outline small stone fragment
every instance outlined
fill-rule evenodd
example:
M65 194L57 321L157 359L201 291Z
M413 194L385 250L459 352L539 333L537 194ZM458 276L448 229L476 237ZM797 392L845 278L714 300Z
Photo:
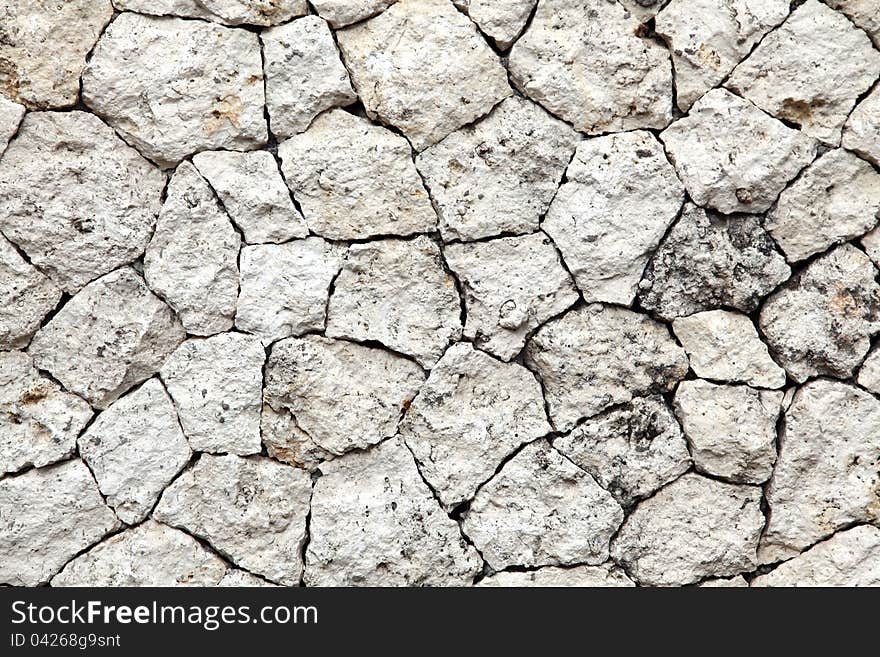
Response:
M461 128L419 154L415 162L430 190L439 212L441 233L445 241L479 239L506 233L522 234L535 231L555 194L579 138L571 127L550 115L538 105L517 96L511 96L503 101L487 116L475 124Z
M145 523L113 536L67 564L63 570L50 581L53 587L135 587L216 586L225 575L227 568L223 561L185 533L148 519Z
M687 202L681 216L651 258L640 285L638 297L643 307L668 320L723 306L750 312L758 307L762 299L790 276L791 270L756 216L749 215L717 215Z
M558 246L586 300L629 305L634 299L646 263L680 210L684 199L684 190L673 168L666 159L662 146L650 132L636 131L590 139L580 144L566 173L567 182L561 186L552 203L542 226Z
M870 164L843 149L835 149L822 156L809 166L793 184L781 193L778 203L767 215L765 226L790 261L798 261L825 250L830 246L864 234L875 226L880 218L880 176Z
M100 39L82 77L83 100L88 107L104 118L135 148L162 167L173 167L189 155L204 150L258 148L267 142L267 128L263 113L265 101L262 63L258 36L246 30L229 28L203 21L153 17L124 12L116 18Z
M316 236L283 244L246 246L242 249L240 257L241 266L240 289L235 318L236 329L256 334L266 344L285 337L300 335L309 331L320 331L324 329L330 288L332 282L340 271L345 253L345 247L328 243Z
M880 528L863 525L840 532L781 565L769 573L755 578L751 585L759 587L880 587Z
M168 356L185 339L185 332L169 307L149 291L143 280L134 270L126 267L110 273L89 284L68 302L35 336L28 350L38 368L47 370L69 390L84 398L97 408L104 409L128 390L155 374Z
M357 100L346 69L341 61L332 35L325 21L315 16L306 16L293 22L263 31L260 36L263 44L266 76L266 100L271 131L278 137L289 137L305 130L316 116L330 108L348 105Z
M432 370L426 382L411 405L401 425L400 432L420 466L420 471L446 508L450 510L471 498L481 484L491 478L500 464L521 445L549 433L552 429L547 421L540 386L533 374L519 364L502 363L466 343L458 343L449 348Z
M446 0L400 0L383 13L363 23L338 31L336 37L368 116L399 128L419 151L439 141L452 132L486 114L510 92L505 69L471 22Z
M380 240L351 246L341 272L335 281L335 291L329 302L326 333L328 337L365 341L375 340L388 347L414 357L423 367L433 367L448 345L461 336L460 302L453 277L445 271L440 250L435 242L423 236L410 240Z
M817 145L814 139L770 117L749 102L723 89L712 89L692 106L689 115L675 122L660 135L681 179L694 202L700 206L714 208L724 213L739 212L759 213L768 210L784 187L815 157Z
M722 381L746 383L751 386L767 388L780 388L786 384L786 372L772 360L767 347L761 340L750 318L740 313L723 310L711 310L675 319L672 324L673 332L687 353L691 367L698 377Z
M144 274L149 287L175 309L188 333L199 335L210 335L231 329L239 287L238 258L241 240L208 184L191 163L185 162L178 167L169 184L166 199L144 258Z
M506 50L516 39L522 31L538 0L470 0L468 4L468 13L471 19L479 26L481 31L492 38L499 49Z
M9 145L0 164L0 229L6 237L24 251L32 264L39 268L67 292L73 293L92 280L139 257L148 243L160 208L165 176L117 137L113 131L98 118L84 111L54 113L40 112L27 114L16 138Z
M601 587L635 587L634 583L619 569L609 565L599 566L580 566L567 568L548 566L537 570L524 572L508 571L499 572L480 581L476 586L481 587L582 587L594 588Z
M245 243L278 243L307 236L308 229L302 217L295 207L273 156L265 151L242 153L230 151L199 152L193 159L193 164L216 192L230 218L243 231Z
M34 368L30 357L25 352L0 352L0 475L18 471L28 466L42 467L72 455L76 447L76 437L92 417L92 410L86 402L75 395L62 391L58 385L49 379L42 377Z
M306 539L306 521L311 493L311 481L308 473L263 457L244 458L232 455L221 456L203 455L191 470L184 472L164 493L154 513L156 519L172 526L181 528L206 541L220 553L239 566L283 585L298 585L302 572L302 549Z
M842 145L846 148L869 160L876 165L880 166L880 86L877 86L862 102L857 105L850 115L843 130Z
M424 381L425 375L421 367L409 360L380 349L317 336L307 336L303 338L290 338L274 344L267 366L264 400L275 412L289 411L298 427L319 447L337 456L354 449L364 449L396 434L399 420ZM283 452L285 444L276 445L270 436L263 436L268 446Z
M880 48L880 1L876 0L826 0L826 4L844 14L856 25L866 31L876 45Z
M40 326L47 314L55 308L62 296L62 291L48 278L22 258L13 245L0 235L0 349L14 349L26 347L32 336Z
M405 235L436 230L437 218L421 179L413 163L410 144L403 137L343 110L333 110L317 118L305 133L293 137L279 146L279 153L287 183L304 213L311 231L329 239L344 240L369 238L379 235Z
M221 452L243 455L258 453L261 449L260 425L261 397L265 351L257 338L236 333L225 333L205 339L190 339L179 346L162 367L160 374L177 409L182 427L193 449L208 452Z
M367 451L351 453L322 466L323 475L316 482L311 505L310 541L307 549L304 581L309 586L459 586L470 584L483 567L476 550L465 542L456 523L444 513L421 478L411 455L399 438L393 438Z
M244 25L267 26L286 22L293 18L306 14L308 10L306 0L114 0L115 7L121 11L132 11L160 16L173 16L202 19L228 25Z
M34 109L70 107L76 103L80 91L79 79L88 55L102 31L114 15L110 0L66 0L62 2L47 2L43 0L0 0L0 13L3 17L3 37L0 41L0 94Z
M0 96L0 156L2 156L10 140L18 130L26 110L24 106L14 102L1 95Z
M812 376L821 375L848 378L862 361L870 348L870 337L880 331L880 285L876 282L877 270L865 254L849 244L844 244L813 262L788 285L771 296L764 305L759 316L759 325L776 359L796 381L801 382Z
M703 380L681 381L675 396L676 414L684 430L698 471L737 483L760 484L770 478L776 458L776 424L780 414L783 395L781 391L758 390L742 385L717 385Z
M45 468L31 470L19 476L0 479L0 555L0 583L15 586L35 586L49 581L70 559L117 527L119 522L110 509L103 503L94 480L83 462L77 459Z
M509 59L510 76L516 86L527 96L539 102L552 113L574 125L576 129L591 134L650 128L663 129L672 119L672 69L668 52L659 44L639 36L640 19L628 13L619 3L602 0L542 0L527 30L512 48Z
M673 0L656 15L656 32L669 43L674 65L678 107L684 112L705 93L722 82L738 63L746 57L765 34L785 20L789 13L789 0Z
M278 586L240 569L230 568L216 585L217 587L260 588Z
M622 407L611 410L587 420L566 435L553 440L553 446L588 473L624 507L629 507L639 499L646 497L687 471L691 464L691 458L679 425L661 396L637 397Z
M613 405L629 402L634 396L671 391L686 374L688 367L684 351L676 345L665 326L644 315L619 307L592 304L584 308L576 309L544 325L527 343L525 353L526 362L537 374L543 383L553 425L560 431L570 430L579 419L592 416Z
M288 410L283 408L277 411L268 404L263 404L261 419L261 434L269 456L281 461L309 471L315 471L323 462L334 459L335 455L317 445L312 438L299 427L295 418Z
M499 238L485 242L450 244L443 251L450 268L461 282L467 313L464 335L482 349L490 352L505 361L511 360L521 351L529 334L545 322L573 305L579 298L571 277L562 265L552 242L542 232L520 237Z
M655 17L658 13L669 0L617 0L618 3L623 6L625 10L643 23Z
M697 585L698 588L746 588L750 586L743 576L739 575L728 579L718 578L705 580Z
M861 242L863 247L870 259L874 262L876 266L880 267L880 228L877 228L862 237Z
M171 401L158 379L149 380L140 388L117 401L99 416L78 440L81 456L88 464L108 505L112 507L123 522L133 524L143 520L150 512L164 489L188 462L192 453L181 429Z
M804 133L833 146L840 144L842 127L860 95L869 89L880 75L880 55L864 32L856 27L843 15L817 0L808 0L795 9L781 27L767 35L750 56L733 71L727 83L730 89L744 96L775 117L795 123ZM859 61L858 67L851 67L851 61Z
M880 456L880 400L854 386L834 381L816 380L800 388L786 414L784 432L780 437L780 454L765 497L770 509L768 526L762 540L760 555L762 564L794 557L805 548L854 523L876 523L880 517Z
M623 520L623 511L610 494L598 485L592 477L568 460L543 440L528 445L504 466L498 474L478 491L463 519L462 529L472 540L490 567L500 569L512 566L599 564L607 561L609 541Z
M334 28L338 28L361 21L381 12L398 0L312 0L312 4L320 17L325 20Z
M760 508L761 487L722 483L696 474L686 474L650 498L641 502L625 522L611 545L611 555L640 585L671 586L689 584L708 577L727 577L752 570L757 566L756 550L765 520Z
M872 392L880 395L880 348L875 348L868 356L862 365L859 371L857 380L858 384Z

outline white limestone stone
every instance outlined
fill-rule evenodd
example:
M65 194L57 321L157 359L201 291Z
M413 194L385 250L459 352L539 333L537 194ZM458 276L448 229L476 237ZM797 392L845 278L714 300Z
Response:
M490 37L501 50L507 50L520 34L537 3L537 0L468 0L468 15L479 27L482 32Z
M23 258L10 242L0 235L0 349L14 349L26 347L31 338L48 314L56 307L62 296L62 291L55 283Z
M511 571L502 571L481 580L476 586L481 587L587 587L592 588L603 587L634 587L635 585L621 570L608 565L598 566L578 566L568 568L549 566L534 570L521 572Z
M697 585L698 588L746 588L750 586L743 576L739 575L728 579L722 578L716 578L705 580L698 584Z
M561 186L548 211L542 226L558 246L584 297L589 302L631 304L635 297L639 280L649 258L678 214L684 200L684 189L664 153L662 146L652 134L646 131L635 131L586 140L580 144L566 172L567 182Z
M220 587L257 588L274 587L278 586L245 571L231 567L215 586Z
M451 346L435 366L404 417L400 431L420 467L420 471L448 511L471 498L481 484L491 478L500 464L521 445L548 433L552 430L546 418L540 386L533 374L519 364L500 362L464 342Z
M147 157L162 167L173 167L186 157L199 151L223 149L246 150L265 145L268 134L263 112L265 102L261 53L257 35L245 30L225 27L209 22L123 13L116 18L100 39L82 77L82 94L84 103L114 127L122 137Z
M169 307L149 291L143 280L134 270L126 267L110 273L89 284L65 304L55 316L37 332L28 350L38 368L48 371L70 391L77 394L99 409L105 408L128 390L155 374L185 336L184 330Z
M383 11L398 0L312 0L311 4L322 18L335 28L339 28L368 18Z
M261 419L261 431L263 442L266 447L268 455L285 463L314 472L326 461L334 459L335 455L317 445L312 438L299 427L296 419L288 409L282 408L276 411L270 404L263 404Z
M880 47L880 1L876 0L826 0L826 4L847 16L853 23L867 32L877 46Z
M244 25L267 26L286 22L293 18L307 14L308 8L306 0L112 0L119 11L129 11L160 16L175 16L208 20L228 25Z
M0 94L0 156L2 156L9 142L18 130L25 113L26 109L23 105L12 101Z
M286 141L278 147L287 183L301 207L311 231L329 239L360 239L383 235L407 235L435 230L437 219L426 190L412 160L411 148L406 139L382 127L342 110L333 110L317 118L307 131Z
M851 112L843 130L842 145L846 148L877 165L880 166L880 86L878 86Z
M859 370L857 380L858 384L872 392L880 395L880 348L875 348L868 356Z

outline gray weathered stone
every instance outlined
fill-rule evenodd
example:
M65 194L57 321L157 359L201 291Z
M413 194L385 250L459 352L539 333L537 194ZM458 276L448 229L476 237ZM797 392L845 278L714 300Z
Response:
M865 30L879 48L880 46L880 1L876 0L826 0L826 4L833 8L838 10L848 17L853 23Z
M26 109L23 105L13 102L0 94L0 156L2 156L10 140L17 131L25 114Z
M461 283L467 314L464 336L473 340L476 345L506 361L511 360L521 351L529 334L549 319L567 309L579 299L571 277L562 265L552 242L542 233L518 237L501 238L479 243L459 243L447 245L444 249L445 258Z
M13 349L26 347L31 338L48 314L56 307L62 296L62 291L54 282L24 260L12 244L0 234L0 349Z
M148 242L159 212L165 176L125 144L99 118L84 112L74 111L61 113L37 112L26 116L16 139L9 145L0 164L0 228L5 236L25 252L33 265L37 266L67 292L73 293L92 280L141 256Z
M360 239L383 235L407 235L435 230L437 218L421 179L413 163L410 144L403 137L343 110L334 110L317 118L305 133L293 137L280 145L279 153L287 183L301 207L311 231L329 239Z
M880 228L876 228L861 238L861 243L869 258L873 261L876 266L880 267Z
M481 484L491 478L500 464L521 445L548 433L552 430L546 418L540 386L534 375L519 364L500 362L464 342L450 347L436 365L403 419L400 432L420 466L421 472L444 506L450 510L470 498Z
M398 0L312 0L312 4L319 15L335 28L343 27L370 17L383 11Z
M862 102L858 104L849 116L843 130L842 145L846 148L855 152L876 165L880 166L880 86L877 86Z
M868 356L859 370L857 382L863 387L877 394L880 394L880 348L875 348Z
M728 579L722 578L716 578L705 580L698 584L697 585L698 588L745 588L749 587L749 584L742 575L740 575Z
M166 199L144 258L144 274L148 285L176 311L188 333L199 335L212 335L232 328L239 285L238 258L241 240L208 184L191 163L185 162L178 167L169 184Z
M444 513L421 478L411 455L400 439L393 438L367 451L351 453L322 466L323 475L316 482L311 507L310 541L307 549L304 582L310 586L433 586L470 584L483 567L476 550L465 542L456 523Z
M650 132L636 131L591 139L581 143L566 173L567 182L561 186L548 211L542 226L558 246L585 300L630 305L635 297L638 283L648 260L680 210L684 199L684 190L673 168L666 159L662 146Z
M231 149L244 150L262 146L267 141L267 129L263 111L265 103L261 54L258 36L246 30L229 28L207 22L124 13L116 18L100 39L82 77L83 99L88 107L104 118L133 146L162 167L173 167L190 154L203 150Z
M323 462L334 459L335 455L317 445L312 438L299 427L295 418L288 409L284 408L277 411L268 404L263 404L261 416L261 431L263 442L267 449L268 455L278 460L314 472Z
M330 108L348 105L357 100L346 69L341 61L332 35L325 21L315 16L307 16L292 22L261 32L265 60L266 82L266 100L271 131L277 137L288 137L305 130L316 116Z
M277 585L271 583L246 571L234 568L230 568L215 586L220 587L258 588L269 587L276 587Z
M468 13L471 19L479 26L481 31L490 37L501 50L507 49L521 33L538 0L468 0Z
M479 118L510 93L506 72L499 60L479 34L475 26L446 0L400 0L381 14L362 23L339 31L336 36L359 95L369 116L399 128L419 151L439 141L455 130Z
M143 280L134 270L126 267L110 273L89 284L75 296L36 334L28 349L37 367L48 371L68 389L84 398L97 408L105 408L128 390L156 373L169 355L185 337L185 332L169 307L149 291Z
M293 18L307 13L308 9L306 0L113 0L117 10L130 11L161 16L167 15L207 20L228 25L246 25L267 26L286 22Z
M568 568L550 566L531 571L520 572L512 571L499 572L483 579L475 586L484 587L565 587L634 587L634 584L621 570L610 565L604 564L599 566L580 566Z

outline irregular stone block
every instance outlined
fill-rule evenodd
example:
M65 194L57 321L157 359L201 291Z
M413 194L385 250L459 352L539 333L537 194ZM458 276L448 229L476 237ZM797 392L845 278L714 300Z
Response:
M12 244L0 235L0 349L13 349L26 347L31 338L48 314L56 307L62 296L62 291L54 282L28 263L19 253Z

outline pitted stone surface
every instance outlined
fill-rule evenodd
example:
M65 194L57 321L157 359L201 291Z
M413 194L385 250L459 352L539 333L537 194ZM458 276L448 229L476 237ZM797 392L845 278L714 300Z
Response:
M876 394L880 394L880 348L875 348L868 356L859 370L857 380L858 384Z
M580 566L568 568L550 566L531 571L520 572L512 571L502 571L481 580L476 586L484 587L634 587L634 583L619 569L606 565L599 566Z
M267 141L267 129L263 111L265 102L260 46L257 35L242 29L229 28L207 22L124 13L117 17L102 36L83 75L83 100L87 106L110 123L120 135L147 157L162 167L173 167L186 157L198 151L224 148L245 150L262 146Z
M400 129L418 151L439 141L455 130L483 116L496 104L511 93L503 66L471 22L446 0L400 0L381 14L365 22L339 31L336 36L358 93L369 116Z
M853 23L867 32L876 45L880 46L880 1L876 0L826 0L826 4L847 16Z
M398 0L312 0L311 4L322 18L329 22L332 27L339 28L368 18L383 11Z
M0 231L27 254L31 263L40 268L67 292L74 293L90 281L142 255L155 225L166 177L123 142L98 118L84 112L74 111L62 113L37 112L26 115L17 137L10 144L0 162Z
M26 108L22 105L12 101L0 94L0 157L4 153L9 141L17 131L25 114Z
M880 86L875 86L874 90L852 111L844 127L842 141L843 146L880 167Z
M62 296L62 291L54 282L24 260L12 244L0 235L0 349L12 349L25 347L51 310L56 307Z
M467 9L469 17L479 26L481 31L490 37L501 50L507 50L520 34L537 3L537 0L468 0Z
M293 18L307 14L307 0L114 0L114 4L118 10L163 16L175 16L208 20L228 25L246 25L267 26L286 22Z

